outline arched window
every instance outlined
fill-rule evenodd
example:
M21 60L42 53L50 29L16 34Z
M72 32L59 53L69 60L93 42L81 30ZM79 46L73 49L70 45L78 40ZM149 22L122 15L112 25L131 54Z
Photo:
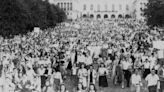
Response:
M97 19L101 18L101 15L99 13L97 16Z
M113 14L112 13L111 18L115 18L115 15Z
M129 11L129 5L126 5L126 11Z
M119 10L122 10L122 5L120 3L119 8Z
M100 11L100 5L98 3L97 7L97 11Z
M126 14L125 17L125 18L129 19L127 18L131 18L132 17L128 14Z
M60 7L60 3L57 3L57 6Z
M83 9L85 12L86 8L86 4L84 4Z
M90 9L91 10L93 10L93 4L91 4Z
M104 16L104 19L108 18L108 15L106 13Z
M83 14L83 18L86 18L88 16L85 14Z
M119 13L118 18L122 18L124 17L120 14Z
M63 3L61 3L61 9L63 9Z
M67 10L70 10L70 7L68 2L67 5Z
M64 10L66 10L66 3L64 3Z
M109 5L105 4L105 11L108 11L108 6Z
M94 15L92 14L91 13L90 18L94 18Z
M116 5L112 4L112 11L115 11L115 6Z
M70 10L74 9L73 8L72 3L70 3Z

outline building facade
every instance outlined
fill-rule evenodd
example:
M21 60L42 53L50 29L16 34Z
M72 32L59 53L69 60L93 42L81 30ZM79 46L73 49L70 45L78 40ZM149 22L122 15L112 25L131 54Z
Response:
M66 12L68 19L75 19L85 17L97 19L102 19L119 18L130 18L143 19L142 9L144 8L144 4L147 3L147 0L49 0L50 3L53 4L57 5Z

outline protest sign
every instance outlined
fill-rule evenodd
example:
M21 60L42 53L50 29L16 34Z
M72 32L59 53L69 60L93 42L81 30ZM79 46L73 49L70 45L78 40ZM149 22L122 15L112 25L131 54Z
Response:
M39 33L40 32L40 28L38 27L34 27L34 31L35 33Z
M164 50L164 41L154 41L153 43L153 47L157 49Z

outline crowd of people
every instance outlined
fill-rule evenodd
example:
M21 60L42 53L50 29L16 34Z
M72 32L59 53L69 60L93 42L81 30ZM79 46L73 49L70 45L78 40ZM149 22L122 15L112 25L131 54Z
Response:
M156 28L151 29L143 22L130 19L108 20L77 19L71 22L64 22L58 25L54 28L30 32L26 35L22 35L16 36L11 39L5 39L2 37L0 37L0 92L71 92L66 86L65 82L69 77L72 79L69 85L73 85L74 89L73 92L101 92L105 87L109 87L109 79L112 80L113 85L120 85L121 88L129 87L131 89L130 92L141 92L141 88L144 86L144 88L149 90L149 92L164 92L164 64L161 58L158 57L158 49L153 47L153 41L164 40L164 34ZM146 80L145 84L142 82Z

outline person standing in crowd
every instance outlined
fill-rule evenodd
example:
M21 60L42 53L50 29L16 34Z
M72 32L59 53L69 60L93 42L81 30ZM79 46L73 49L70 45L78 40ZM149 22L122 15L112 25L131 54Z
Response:
M159 82L159 77L156 73L155 75L155 71L156 70L152 69L150 75L149 73L145 79L147 83L147 87L149 91L150 92L158 92L160 83Z
M77 77L78 68L76 64L74 64L72 68L72 73L71 71L72 75L71 76L73 80L73 86L76 87L77 87L78 81L78 75Z
M41 81L41 89L43 92L43 88L45 85L46 78L44 74L45 73L45 69L43 64L41 65L40 66L40 67L38 71Z
M126 79L127 85L125 86L130 87L130 83L131 71L130 70L132 66L131 62L129 61L125 58L122 60L122 66L124 77L125 80L123 82L124 86L121 88L124 88L125 84L124 82Z
M144 71L143 76L144 80L149 73L150 75L150 61L149 63L148 59L146 59L143 64Z
M88 92L97 92L96 88L94 84L90 84L89 87L89 88Z
M82 83L83 87L86 88L87 86L87 69L85 69L85 65L83 64L82 64L80 69L78 70L78 74L79 82Z
M117 75L116 74L118 71L116 69L119 63L119 59L117 55L116 58L113 62L112 71L112 77L113 81L114 79Z
M102 64L100 64L100 66L98 70L98 79L99 83L98 81L99 85L100 89L102 88L100 87L108 87L108 83L106 75L107 77L108 74L107 68L105 68L105 66L102 62Z
M157 63L157 59L154 54L153 52L149 58L150 64L150 69L156 68L155 67Z
M53 78L53 83L54 91L58 91L59 89L60 84L64 83L63 82L62 76L60 70L56 69L55 69L52 76Z
M78 84L76 92L85 92L84 88L82 84L83 83L78 83Z
M3 92L4 90L4 78L5 80L4 76L5 78L4 73L4 66L2 65L2 61L0 59L0 92Z
M160 84L160 88L159 92L164 92L164 64L162 65L161 66L158 71L159 78Z
M69 92L66 88L64 84L61 84L60 87L59 91L56 92Z
M139 73L138 69L135 69L135 73L133 75L132 73L131 80L131 92L140 92L141 90L140 85L141 87L142 82L141 84L141 75Z
M121 63L119 62L117 66L116 67L115 75L113 81L114 81L114 85L118 84L117 83L122 86L123 86L123 79L124 77Z
M96 69L95 71L92 65L90 65L90 69L88 71L88 87L90 84L94 84L95 86L97 75Z

